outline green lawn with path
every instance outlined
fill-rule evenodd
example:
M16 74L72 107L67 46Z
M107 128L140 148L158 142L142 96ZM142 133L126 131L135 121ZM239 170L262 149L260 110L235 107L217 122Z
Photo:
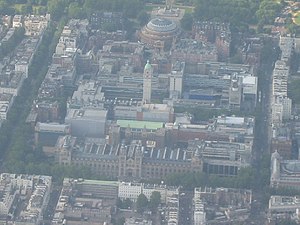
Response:
M300 12L297 12L294 16L294 20L295 24L300 25Z

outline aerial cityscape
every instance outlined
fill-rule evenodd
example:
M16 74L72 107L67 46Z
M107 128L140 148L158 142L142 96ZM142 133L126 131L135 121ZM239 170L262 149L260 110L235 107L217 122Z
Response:
M300 223L300 1L274 0L0 0L0 225L223 225L292 225Z

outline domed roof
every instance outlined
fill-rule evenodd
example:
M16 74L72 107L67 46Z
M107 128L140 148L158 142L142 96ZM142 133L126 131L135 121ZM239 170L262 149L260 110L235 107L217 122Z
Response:
M148 29L149 29L156 32L169 32L175 30L176 30L177 26L176 23L170 20L163 18L154 18L146 25Z
M284 165L284 169L288 172L295 173L300 173L300 165L299 161L292 161L290 162L289 162Z
M152 67L150 63L149 64L149 60L147 60L147 64L145 65L144 70L151 70Z

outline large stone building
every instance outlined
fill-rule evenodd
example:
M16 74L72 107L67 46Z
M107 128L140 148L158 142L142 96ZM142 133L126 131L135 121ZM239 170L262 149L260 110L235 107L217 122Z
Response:
M145 25L139 33L139 37L142 43L144 43L149 46L155 48L162 50L164 49L168 49L170 48L172 43L176 37L180 32L179 28L175 22L171 20L163 18L154 18L146 25Z
M129 145L123 144L115 146L108 145L104 139L87 139L83 142L82 140L69 136L63 136L58 141L56 151L59 164L66 165L87 166L91 168L94 172L108 177L133 179L148 178L156 178L164 179L168 174L188 172L198 172L202 171L202 164L201 159L192 152L186 149L154 148L149 141L148 145L143 145L141 141L132 141Z
M120 139L109 144L107 140L98 138L89 138L83 139L70 136L61 136L58 140L55 151L55 157L58 163L62 165L89 166L94 173L109 177L131 179L163 179L169 175L174 173L197 172L205 172L209 174L217 174L225 176L232 176L236 175L239 169L248 165L251 157L252 143L234 143L218 141L205 141L197 140L189 142L187 148L167 147L161 143L156 144L155 137L151 140L150 130L157 130L159 123L156 124L146 124L148 131L137 131L135 136L127 139L123 139L122 144L119 144ZM124 121L119 121L121 126L125 124ZM142 138L140 140L133 138ZM127 135L125 127L125 135Z
M272 154L271 161L271 174L270 183L271 187L277 188L280 187L287 187L292 188L299 189L300 185L300 160L283 160L277 151L276 151Z

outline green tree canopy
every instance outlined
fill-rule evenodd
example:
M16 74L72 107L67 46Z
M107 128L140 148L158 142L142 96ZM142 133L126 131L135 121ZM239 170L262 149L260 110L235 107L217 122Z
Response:
M150 15L144 10L143 10L139 12L137 16L137 20L138 20L140 25L143 26L149 21L150 17Z
M189 13L185 13L183 17L180 22L182 28L187 31L191 31L192 29L193 19L193 15Z
M136 208L138 213L142 213L147 209L148 205L148 201L147 197L143 194L140 194L137 199L136 204Z
M156 191L152 192L149 203L149 207L152 212L156 212L156 211L158 207L161 202L161 196L160 192Z

